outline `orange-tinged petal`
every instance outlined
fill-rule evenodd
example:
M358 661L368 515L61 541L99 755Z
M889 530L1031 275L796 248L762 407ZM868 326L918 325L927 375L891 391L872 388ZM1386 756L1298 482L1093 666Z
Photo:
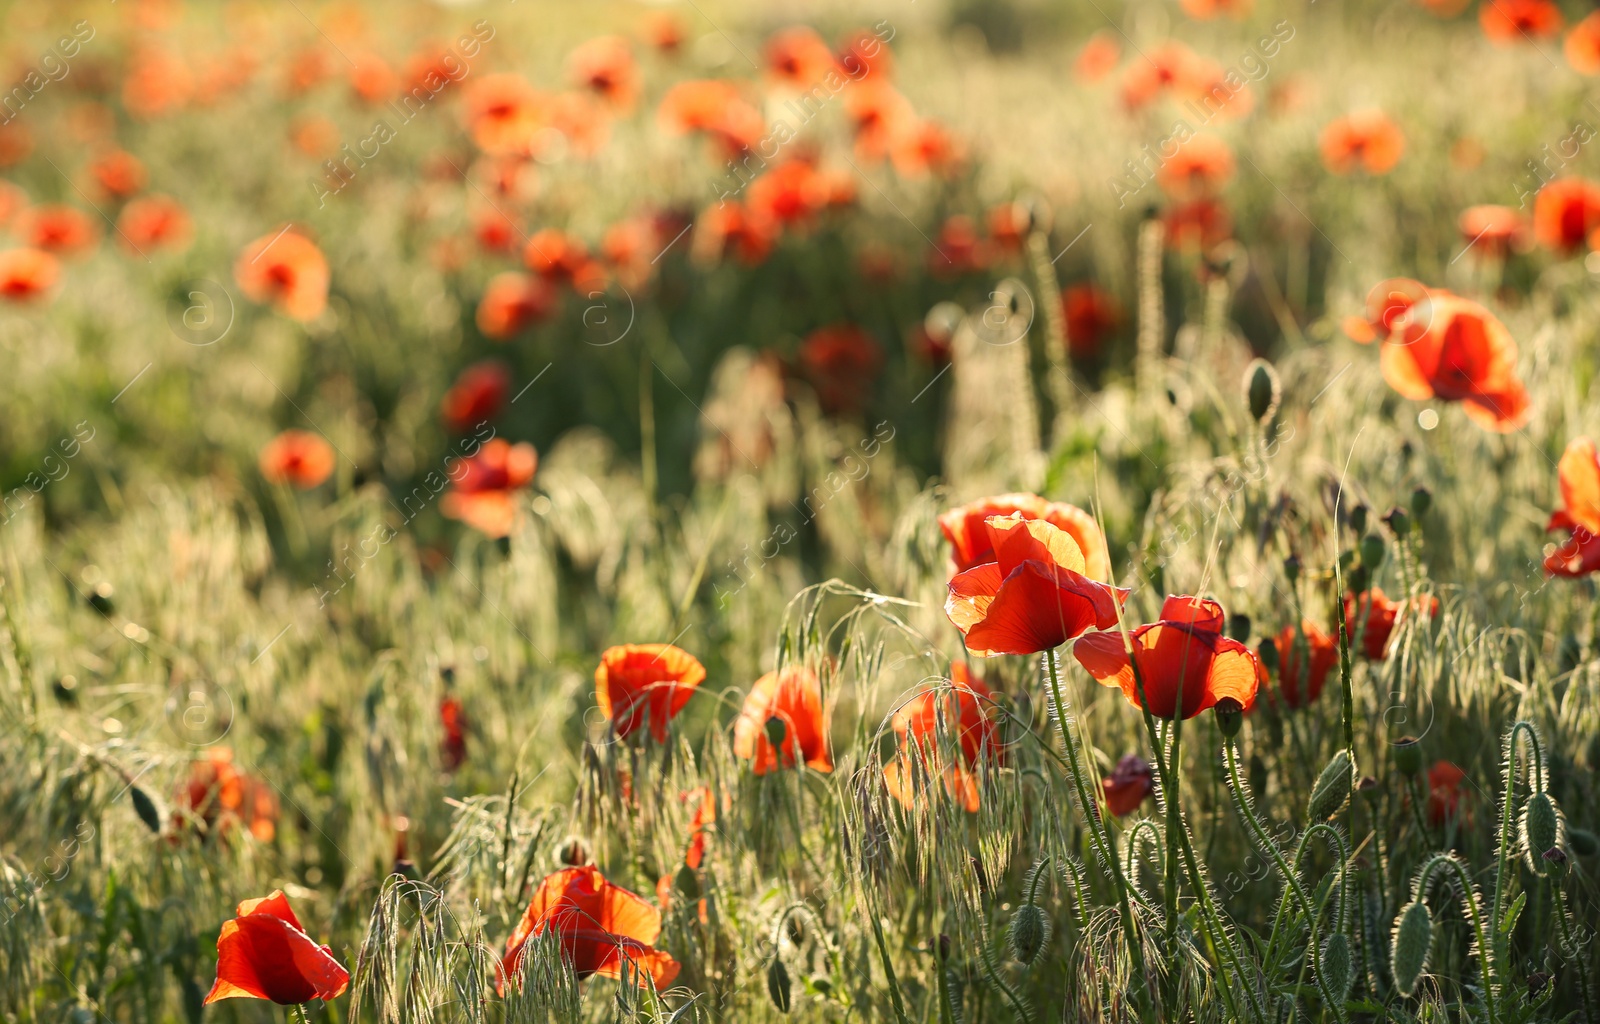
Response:
M1025 561L1036 560L1053 564L1076 573L1085 574L1086 566L1082 551L1075 539L1065 531L1042 519L1025 519L1020 512L1005 516L990 516L985 521L997 561L1003 573L1009 574Z
M1593 440L1585 436L1574 439L1566 448L1558 465L1558 471L1564 509L1571 522L1593 533L1600 533L1600 455Z
M342 994L348 985L349 973L335 960L327 948L316 944L302 931L272 912L255 912L225 923L218 940L217 980L204 1002L208 1003L229 998L250 997L266 999L282 1005L300 1004L315 998L327 1000Z
M969 651L986 658L1001 654L1031 654L1051 649L1091 628L1104 628L1116 622L1116 608L1127 592L1094 581L1080 574L1039 561L1026 561L1001 580L997 563L987 563L951 579L946 606L947 615L965 635Z

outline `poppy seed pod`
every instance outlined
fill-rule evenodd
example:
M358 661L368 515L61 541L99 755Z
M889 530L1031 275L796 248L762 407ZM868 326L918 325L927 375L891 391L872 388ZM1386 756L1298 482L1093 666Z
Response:
M1411 516L1406 510L1398 506L1394 506L1382 516L1383 522L1387 525L1397 538L1405 536L1409 532L1411 525Z
M768 718L764 724L764 732L770 744L776 748L781 748L787 733L787 727L782 718L775 715Z
M774 957L766 972L767 989L774 1006L787 1015L792 1006L792 985L789 973L781 959Z
M1419 486L1413 490L1411 497L1411 510L1414 516L1420 519L1431 509L1432 497L1431 492L1427 487Z
M1354 970L1349 938L1342 932L1335 932L1326 939L1321 952L1319 968L1324 984L1335 1001L1341 1001L1347 996L1354 979Z
M1351 792L1351 778L1353 770L1353 762L1349 750L1339 750L1330 760L1318 777L1308 804L1308 822L1315 823L1325 821L1333 817L1343 807Z
M1252 632L1253 624L1250 616L1242 613L1235 613L1229 617L1228 634L1232 639L1242 642L1246 641Z
M1283 570L1288 582L1292 585L1296 583L1300 575L1303 565L1301 560L1298 555L1291 555L1283 561Z
M1408 904L1399 914L1393 933L1391 949L1391 970L1396 988L1403 996L1410 997L1415 993L1418 981L1425 968L1431 945L1433 922L1427 906L1419 899Z
M145 790L137 786L131 786L130 791L130 796L135 809L140 819L152 833L159 834L161 830L161 816L153 800Z
M1281 390L1277 373L1267 361L1258 358L1252 361L1245 371L1245 387L1249 410L1252 417L1258 424L1265 424L1277 409L1281 398Z
M1243 709L1241 704L1230 696L1219 701L1214 707L1214 711L1217 724L1224 737L1231 739L1237 736L1243 719Z
M1393 746L1394 763L1397 769L1407 775L1417 775L1422 769L1423 755L1419 740L1413 737L1406 736L1395 742Z
M1386 551L1386 546L1381 536L1374 533L1370 533L1362 537L1360 544L1360 554L1362 565L1369 570L1376 570L1383 562Z
M1544 852L1560 848L1563 844L1563 817L1558 805L1547 792L1536 792L1529 798L1524 808L1521 823L1521 838L1527 864L1536 874L1543 874L1546 862L1543 858Z
M1033 902L1026 902L1019 907L1011 922L1008 932L1008 939L1013 957L1026 966L1034 965L1049 939L1051 928L1048 920L1041 909Z
M1353 534L1360 536L1365 533L1369 515L1369 507L1364 504L1357 504L1350 510L1347 521L1350 529Z
M1545 851L1540 858L1545 865L1548 873L1558 878L1565 872L1569 859L1565 851L1558 847L1554 847Z
M1273 638L1269 637L1263 639L1258 646L1258 655L1264 667L1270 671L1276 671L1279 666L1279 653Z

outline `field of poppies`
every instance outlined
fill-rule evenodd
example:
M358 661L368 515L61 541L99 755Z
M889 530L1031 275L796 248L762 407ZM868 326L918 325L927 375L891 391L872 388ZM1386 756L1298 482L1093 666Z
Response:
M1600 404L1600 16L1574 0L839 0L509 0L64 0L0 3L0 1014L0 1022L701 1022L1600 1022Z

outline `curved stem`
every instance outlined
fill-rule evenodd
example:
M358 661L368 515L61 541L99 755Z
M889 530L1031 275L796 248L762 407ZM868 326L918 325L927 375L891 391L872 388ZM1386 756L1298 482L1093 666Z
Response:
M1505 900L1510 852L1513 845L1513 820L1515 809L1517 739L1519 734L1525 737L1532 751L1533 765L1533 787L1541 790L1544 784L1542 752L1533 724L1524 720L1519 720L1511 726L1506 735L1503 754L1504 788L1497 855L1497 867L1492 916L1497 932L1502 917ZM1499 949L1498 938L1496 948L1490 952L1498 959Z
M1498 1024L1497 991L1493 954L1488 932L1484 925L1482 908L1475 896L1470 877L1462 863L1451 855L1440 853L1430 858L1419 871L1415 898L1420 899L1425 895L1432 872L1439 864L1448 864L1461 888L1461 898L1473 926L1484 974L1483 993L1489 1024Z
M1553 879L1546 879L1550 882L1557 906L1557 915L1562 933L1563 954L1571 957L1576 963L1587 1024L1600 1024L1600 1012L1597 1011L1589 980L1585 958L1577 947L1572 937L1564 891Z

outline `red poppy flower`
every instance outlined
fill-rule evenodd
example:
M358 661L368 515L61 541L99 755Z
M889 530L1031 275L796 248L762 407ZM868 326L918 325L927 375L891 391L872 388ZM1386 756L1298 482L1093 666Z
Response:
M664 131L676 135L703 132L717 144L722 158L734 159L760 139L765 129L765 122L759 110L747 101L734 83L724 80L692 80L677 83L664 96L658 110L658 122Z
M187 247L192 235L192 223L186 210L175 198L163 195L151 195L131 200L123 209L117 220L118 233L126 245L142 252L162 248L180 250Z
M1364 317L1351 316L1344 319L1342 326L1351 339L1365 345L1376 340L1392 340L1405 345L1416 341L1427 330L1428 322L1412 312L1413 308L1431 295L1449 296L1448 290L1428 288L1420 282L1406 278L1391 278L1380 282L1370 289L1365 301ZM1424 306L1417 313L1426 313L1428 307Z
M541 278L515 271L504 271L489 280L476 312L476 322L480 331L489 338L502 341L511 338L533 323L546 319L556 307L557 295L555 288Z
M518 239L525 237L519 219L514 213L502 211L491 206L476 210L472 218L472 233L479 246L489 253L510 254L516 251Z
M982 239L972 218L964 214L956 214L947 218L941 226L934 247L928 250L927 257L930 270L938 276L946 277L983 270L990 261L990 246Z
M829 204L828 184L808 159L788 159L764 172L749 185L747 203L749 209L758 216L785 225L806 222Z
M817 329L807 336L800 348L799 361L804 374L815 390L823 411L830 414L846 414L858 411L864 406L883 363L883 353L877 342L863 329L852 324L836 324Z
M567 868L544 878L510 938L501 965L500 988L519 971L526 942L552 928L559 936L563 952L580 979L595 976L621 978L625 967L649 974L658 990L671 985L681 967L670 955L653 947L661 928L660 912L636 894L610 882L593 866Z
M1460 814L1463 795L1460 784L1467 778L1464 770L1452 763L1442 760L1437 762L1429 769L1428 776L1429 791L1428 798L1428 819L1436 827L1442 827Z
M823 699L819 679L811 669L801 666L790 666L778 671L765 673L753 686L735 723L733 749L736 756L751 761L753 774L761 775L793 766L799 761L820 772L831 772L833 768L829 739L828 709ZM772 719L782 724L782 743L775 747L766 731Z
M1535 237L1543 246L1563 252L1570 252L1583 245L1600 224L1600 186L1585 179L1563 178L1546 183L1536 195L1533 217Z
M1461 214L1459 226L1464 241L1476 254L1503 258L1513 247L1520 244L1525 232L1524 219L1519 211L1510 207L1489 204L1470 207Z
M467 86L464 97L464 116L473 141L483 152L493 155L529 155L535 144L535 135L548 124L548 97L519 74L507 72L489 75L476 79Z
M649 280L654 271L655 263L671 234L664 237L658 229L657 217L641 216L617 222L609 227L601 239L600 255L627 288L638 287Z
M1306 707L1316 701L1323 689L1330 671L1339 661L1338 647L1334 640L1307 620L1298 631L1292 626L1285 626L1275 639L1279 662L1279 686L1283 702L1290 708ZM1307 663L1302 665L1300 651L1302 641L1308 653Z
M31 247L60 256L71 256L84 252L95 244L98 234L93 221L83 212L73 207L60 204L45 204L25 210L19 215L15 229L18 236Z
M1187 596L1168 596L1158 622L1137 627L1128 633L1151 714L1164 719L1192 718L1225 698L1233 698L1246 712L1254 705L1260 684L1266 682L1266 673L1255 652L1244 644L1223 635L1224 619L1221 607L1214 601ZM1073 646L1078 662L1103 685L1120 687L1131 704L1141 706L1132 662L1121 631L1088 634ZM1182 705L1177 704L1181 687Z
M1563 45L1564 54L1569 65L1578 73L1591 76L1600 74L1600 11L1595 11L1586 16L1569 31Z
M1435 398L1445 401L1461 401L1468 416L1484 428L1500 432L1514 431L1526 423L1531 413L1528 393L1516 373L1517 346L1504 325L1480 304L1440 290L1432 290L1405 310L1406 333L1398 339L1392 336L1381 348L1380 365L1385 379L1401 396L1420 401Z
M398 94L400 81L399 76L386 60L377 54L368 52L352 55L347 77L350 89L358 99L365 103L375 105L389 101Z
M836 72L838 66L832 51L824 40L810 27L794 26L775 32L766 42L765 57L768 73L773 80L781 84L804 90L819 84L831 72Z
M1251 0L1180 0L1180 5L1187 15L1198 20L1208 20L1226 14L1234 18L1241 18L1248 14L1253 5Z
M1369 660L1379 661L1386 657L1386 650L1393 631L1406 613L1406 604L1389 600L1380 588L1374 587L1357 595L1346 595L1344 600L1347 628L1351 630L1352 642L1356 628L1361 628L1361 650ZM1411 611L1426 612L1431 617L1436 617L1440 606L1437 597L1418 597L1411 602Z
M1105 339L1115 331L1121 320L1121 309L1109 293L1090 282L1069 286L1060 294L1066 326L1066 338L1071 356L1089 360L1098 354Z
M1133 813L1155 789L1151 765L1138 755L1130 753L1121 758L1114 768L1111 775L1102 779L1102 789L1107 809L1116 817L1125 817Z
M891 138L890 155L896 173L905 178L918 178L931 173L948 179L962 168L965 157L964 148L945 126L933 119L911 119Z
M1082 551L1072 535L1043 519L1028 519L1020 512L1007 516L991 515L985 520L995 561L985 562L952 577L944 610L963 635L969 651L984 658L1004 654L1031 654L1052 649L1092 628L1106 628L1117 622L1117 607L1129 593L1084 576L1085 563Z
M974 813L982 806L977 776L972 770L983 764L999 762L1002 753L998 722L998 709L990 689L979 679L972 676L965 662L952 663L950 686L926 687L895 713L891 724L898 738L899 756L883 770L889 793L907 807L916 806L918 763L927 775L941 774L946 790L966 811ZM947 765L940 750L940 734L950 737L956 757Z
M1231 216L1226 207L1218 198L1203 197L1187 202L1174 204L1163 215L1164 233L1168 247L1181 250L1197 249L1210 250L1233 236Z
M271 303L286 316L303 322L315 319L325 309L330 279L328 264L322 252L311 240L291 229L287 229L260 237L242 250L235 264L234 273L236 281L247 297L256 302Z
M110 197L120 198L132 195L143 188L148 178L143 163L134 155L123 150L112 150L91 164L90 171L102 191Z
M599 708L619 737L627 737L646 724L657 742L665 742L669 722L682 710L706 676L704 666L694 656L671 644L647 644L614 646L605 651L595 673L596 694Z
M322 484L331 474L335 465L335 453L330 443L319 435L303 431L291 429L284 431L268 442L260 452L259 467L264 477L273 484L287 483L299 489L310 489Z
M169 52L150 46L144 46L137 50L130 59L122 90L123 107L130 113L139 118L152 118L178 109L189 99L193 86L193 76L185 64Z
M1566 529L1570 540L1545 557L1544 564L1546 571L1553 575L1576 577L1600 570L1600 458L1594 440L1580 436L1569 443L1558 465L1558 470L1563 506L1551 514L1547 530Z
M1200 78L1203 62L1185 44L1170 40L1145 49L1143 54L1132 62L1123 77L1122 98L1124 105L1132 112L1148 105L1166 93L1191 94Z
M627 40L620 36L608 35L590 39L574 49L568 57L568 71L570 80L578 86L591 90L602 98L614 109L625 112L632 109L639 93L639 72Z
M1335 119L1326 126L1320 136L1320 149L1324 165L1330 172L1341 175L1360 170L1372 175L1384 175L1395 167L1404 151L1405 139L1399 127L1385 114L1378 110L1363 110Z
M439 714L442 736L440 746L441 763L445 772L454 774L466 761L466 739L467 723L464 708L459 700L451 696L446 696L440 701Z
M341 995L348 986L349 974L334 958L329 947L317 944L304 930L280 889L263 898L247 900L238 905L236 918L223 924L218 941L217 979L203 1003L242 997L265 999L281 1005L298 1005L314 999L329 1000Z
M1079 52L1074 64L1074 73L1077 80L1088 85L1099 82L1109 75L1121 58L1121 48L1111 31L1101 30L1090 37Z
M1111 569L1108 547L1096 521L1089 513L1071 504L1050 501L1031 493L1009 493L979 500L943 513L939 518L940 528L951 545L954 571L960 573L997 558L993 535L985 523L992 516L1008 517L1018 513L1025 519L1042 520L1067 533L1079 548L1084 564L1083 573L1095 580L1110 581Z
M49 253L30 247L0 251L0 298L19 303L36 300L51 290L60 278L60 261Z
M493 538L507 537L516 525L518 514L516 492L532 481L537 467L537 453L532 445L524 442L513 445L500 437L487 441L471 458L463 460L459 475L454 469L449 473L454 487L441 498L440 510L445 516L459 520Z
M1157 181L1168 194L1178 198L1191 198L1208 195L1218 189L1233 177L1235 162L1230 146L1215 135L1202 134L1193 136L1180 145L1175 153L1162 163L1157 173Z
M838 60L839 67L856 82L870 78L886 79L892 76L894 67L892 51L879 35L870 28L863 27L846 34L841 42Z
M571 283L586 270L592 261L587 249L580 240L557 229L547 228L534 233L523 250L524 265L545 279L554 282Z
M860 158L875 160L888 156L894 142L915 119L913 108L903 95L885 80L866 78L845 92L844 106L853 126L855 151Z
M659 51L670 54L678 51L687 35L685 27L681 19L670 10L646 11L641 22L641 35L650 45Z
M1480 24L1487 38L1496 45L1507 46L1554 36L1561 31L1564 21L1560 8L1550 0L1484 0L1479 9Z
M495 417L503 406L511 385L510 372L502 362L487 360L465 368L441 401L441 417L449 429L458 433Z
M224 835L236 825L244 825L258 841L269 842L275 837L279 806L275 793L269 785L242 772L234 765L232 750L224 746L205 749L202 757L191 762L189 777L175 795L174 829L180 829L192 823L207 834Z
M716 821L716 805L712 789L708 786L702 786L679 794L680 801L685 803L694 802L695 808L689 823L689 838L683 863L693 870L698 870L703 864L708 835ZM664 914L670 909L672 890L676 871L662 875L658 880L656 891L658 902ZM698 901L698 918L703 925L710 925L707 901L701 897Z
M1027 206L1019 202L1004 202L991 207L986 216L986 223L993 247L1008 252L1017 252L1021 250L1030 225L1030 214Z
M693 243L694 252L699 261L716 262L731 253L742 263L753 266L762 263L771 252L780 234L780 226L768 216L753 210L743 203L731 200L709 205L697 219Z

